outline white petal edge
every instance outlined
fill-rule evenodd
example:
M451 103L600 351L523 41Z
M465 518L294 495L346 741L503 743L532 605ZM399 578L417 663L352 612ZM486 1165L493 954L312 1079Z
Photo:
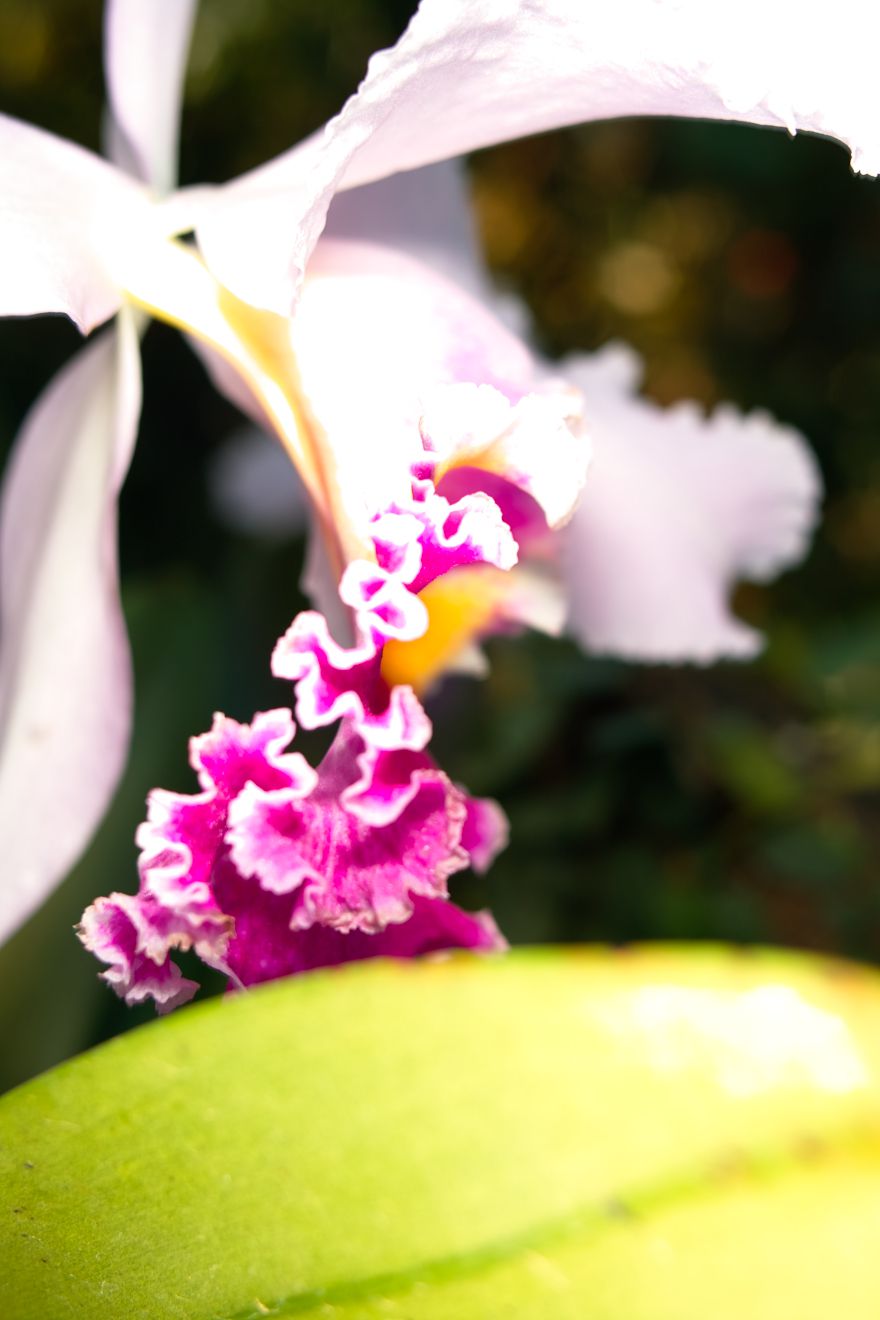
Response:
M117 169L86 150L22 122L0 115L0 315L30 315L53 312L68 314L84 333L111 317L123 300L114 273L120 250L137 244L137 235L154 222L145 191Z
M374 54L362 85L324 132L222 189L201 192L192 202L200 246L216 277L243 300L287 314L334 193L485 146L575 123L631 115L667 115L728 120L817 132L841 139L850 148L856 170L880 172L880 123L876 111L872 9L861 0L842 0L833 11L786 0L620 0L611 5L582 0L425 0L395 48Z
M141 388L137 334L131 314L124 311L116 326L85 347L51 382L25 420L9 463L0 506L0 854L4 858L0 883L0 939L6 939L46 898L84 850L108 803L125 762L131 720L132 686L129 650L118 594L115 502L130 461L140 410Z
M744 415L726 404L707 417L694 403L663 408L634 394L641 367L634 352L615 344L590 357L573 358L560 364L567 377L582 389L595 453L580 505L561 538L569 598L569 629L588 651L653 662L710 662L724 657L745 659L760 650L761 636L732 615L727 601L731 587L740 578L765 581L798 562L806 551L817 516L822 484L814 458L801 435L762 413Z
M115 163L160 193L168 191L176 182L180 113L185 70L197 0L108 0L105 12L104 45L105 74L114 129L111 133L111 157Z

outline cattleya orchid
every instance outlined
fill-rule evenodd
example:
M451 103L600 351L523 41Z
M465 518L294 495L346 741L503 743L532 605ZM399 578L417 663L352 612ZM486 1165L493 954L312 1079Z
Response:
M768 576L801 554L817 494L816 474L799 439L764 419L667 414L632 399L633 365L618 354L546 368L473 296L485 291L452 233L427 235L417 214L382 207L382 180L498 141L595 118L626 114L682 114L806 129L842 138L856 168L876 171L880 156L868 91L870 48L843 21L828 31L822 15L780 2L760 9L759 42L741 5L705 8L697 0L626 0L610 8L580 0L425 0L395 48L375 55L359 90L323 132L228 185L171 191L192 0L108 0L105 31L110 163L32 127L0 117L0 310L9 315L64 312L85 332L118 314L115 327L89 344L48 388L25 423L6 477L0 546L0 838L5 859L0 934L9 934L81 852L112 793L126 751L130 706L129 660L117 594L114 509L138 426L138 336L143 311L183 328L224 390L276 434L303 478L320 538L309 581L331 622L296 622L286 654L302 723L331 671L343 725L330 760L315 773L282 751L290 726L275 712L249 729L222 722L192 757L214 806L215 849L233 851L260 794L285 793L289 818L330 802L370 827L355 810L368 755L402 755L399 744L379 747L369 703L356 706L362 663L403 722L425 718L415 692L450 663L475 662L472 642L489 629L524 621L559 626L564 602L547 591L548 534L570 516L584 478L583 416L592 432L596 460L581 504L562 536L571 585L569 626L593 649L666 660L749 654L757 641L726 609L726 590L739 573ZM114 975L129 988L142 983L131 959L188 942L241 980L258 979L234 966L227 918L234 902L181 876L187 842L169 835L168 856L149 850L190 808L157 797L142 835L142 899L116 904L119 929L87 927L94 947L130 943ZM495 504L497 555L481 554L438 574L412 551L440 499ZM435 888L411 885L388 930L400 939L437 899ZM328 920L322 941L367 938ZM242 760L260 764L250 788L235 778ZM300 900L282 895L288 913L321 885L304 877ZM318 240L335 211L345 237ZM264 903L278 899L277 884L260 875ZM382 655L366 658L382 618Z

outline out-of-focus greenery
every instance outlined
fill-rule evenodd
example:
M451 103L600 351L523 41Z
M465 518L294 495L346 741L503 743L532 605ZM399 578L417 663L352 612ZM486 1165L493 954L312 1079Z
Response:
M551 357L621 337L645 355L647 392L665 403L684 397L766 407L812 440L828 486L825 519L809 562L770 588L741 587L737 608L769 634L768 650L758 663L701 669L641 668L584 658L573 645L535 637L495 641L487 682L450 681L432 702L438 758L455 778L499 798L512 819L512 845L486 878L459 883L461 901L491 905L512 941L717 938L839 950L872 961L880 955L880 893L871 864L880 832L880 607L876 589L880 532L880 184L852 176L844 149L822 140L734 126L621 120L578 128L482 152L472 163L477 211L488 257L501 285L518 293L532 311L537 343ZM185 753L186 737L207 727L216 708L239 718L288 698L268 674L268 650L298 608L302 545L233 535L211 509L206 476L213 454L241 419L212 389L182 340L157 325L144 342L146 408L138 448L122 501L121 560L137 673L137 723L130 767L104 828L68 882L0 956L1 1084L7 1085L146 1015L125 1010L95 981L95 966L70 933L83 906L97 894L136 886L134 834L149 787L194 788ZM335 4L208 0L200 13L188 83L182 142L182 182L225 179L299 140L334 112L362 75L369 52L396 39L412 6L402 0L339 0ZM98 0L5 0L0 15L0 107L96 149L102 103ZM0 323L0 442L5 448L38 390L78 344L76 330L58 318Z

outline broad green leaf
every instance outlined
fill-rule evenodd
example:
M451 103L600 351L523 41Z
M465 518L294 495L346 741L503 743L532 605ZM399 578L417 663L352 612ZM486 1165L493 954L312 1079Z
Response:
M238 1320L266 1315L423 1320L691 1320L823 1320L831 1314L874 1320L880 1310L880 977L869 971L787 955L675 948L663 950L523 952L493 961L458 958L432 964L362 964L199 1005L122 1037L28 1084L0 1101L0 1313L5 1319Z

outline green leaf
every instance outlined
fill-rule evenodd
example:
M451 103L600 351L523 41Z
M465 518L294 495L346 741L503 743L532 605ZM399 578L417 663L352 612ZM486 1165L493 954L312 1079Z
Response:
M340 1319L483 1320L494 1317L611 1320L761 1320L877 1317L880 1309L880 977L866 970L781 954L674 948L627 951L533 951L494 960L456 958L431 964L360 964L197 1006L130 1033L28 1084L0 1101L0 1313L7 1319L223 1320L309 1314Z

